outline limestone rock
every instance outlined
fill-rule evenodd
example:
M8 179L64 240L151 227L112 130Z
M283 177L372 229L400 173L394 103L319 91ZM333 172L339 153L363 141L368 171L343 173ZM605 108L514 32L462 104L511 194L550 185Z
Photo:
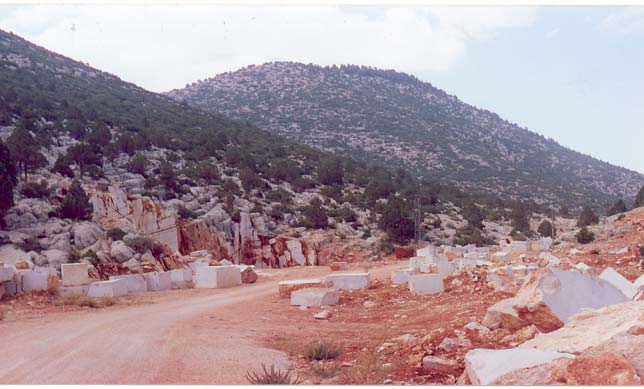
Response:
M126 280L122 279L114 279L114 280L95 282L90 285L88 292L88 296L93 297L117 297L126 296L128 293L128 289Z
M65 287L72 286L78 286L83 285L89 283L88 266L86 263L75 263L73 264L61 264L62 285Z
M69 261L69 256L68 252L63 251L53 249L55 250L46 250L41 253L46 259L47 263L57 268L60 268L60 265Z
M78 250L82 250L94 244L102 234L102 231L99 226L93 223L89 222L77 222L73 227L74 247Z
M431 294L440 293L444 291L443 279L440 274L420 274L416 275L409 275L409 289L413 294L420 295L427 295Z
M242 285L241 273L238 267L234 266L216 266L214 267L204 267L198 268L195 277L195 284L197 288L226 288Z
M117 262L122 263L127 261L133 258L135 254L133 250L122 241L116 241L112 242L110 250L110 257Z
M368 288L371 284L370 276L369 273L345 273L341 274L333 274L326 277L325 280L328 284L332 283L332 288L340 290L348 290L363 289Z
M602 271L602 272L598 277L610 283L621 291L624 295L630 299L634 298L638 291L636 286L614 269L612 267L608 267Z
M253 268L249 266L245 266L241 271L242 283L254 283L258 280L258 276L257 274Z
M533 324L542 332L549 332L561 327L576 313L585 308L598 308L623 302L628 300L625 295L608 282L574 271L568 271L551 268L533 272L528 278L516 296L514 308L521 319Z
M516 303L515 298L511 298L502 300L489 307L482 321L483 325L492 330L503 328L513 332L527 325L528 323L520 318L513 307Z
M533 339L521 345L521 347L578 354L589 348L609 340L618 335L631 334L644 334L644 301L634 301L610 306L595 310L585 310L572 317L564 327L549 333L539 334Z
M431 356L425 356L422 361L422 366L427 369L443 371L448 371L452 369L458 368L458 363L453 360L449 360L439 357L429 355Z
M333 315L330 311L326 310L324 310L319 312L314 315L314 318L318 320L327 320L333 316Z
M402 270L394 271L391 276L391 280L392 284L396 285L400 285L408 283L410 274L411 274L411 269L404 269Z
M279 296L282 298L290 298L292 293L297 290L305 288L322 288L326 286L325 282L319 279L300 279L298 280L292 280L280 281L278 285L279 291Z
M466 370L470 380L473 385L489 385L502 376L511 372L525 368L544 364L556 359L565 358L573 358L574 355L549 351L530 349L513 348L497 350L489 349L478 349L470 350L465 356L465 362Z
M111 276L109 280L125 280L127 287L128 294L145 292L148 290L147 286L148 284L146 280L143 275L139 274L131 274L127 275L121 275Z
M319 307L333 305L337 304L339 301L339 291L331 288L307 288L294 291L291 295L291 305L311 307Z

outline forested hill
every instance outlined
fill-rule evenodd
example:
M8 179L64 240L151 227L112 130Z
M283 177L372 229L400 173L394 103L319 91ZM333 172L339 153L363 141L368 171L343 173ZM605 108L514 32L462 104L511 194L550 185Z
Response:
M467 191L483 191L504 197L513 196L538 202L574 206L585 204L605 205L621 197L631 201L644 182L642 174L612 165L563 147L556 142L502 119L496 114L467 104L428 83L399 72L354 66L326 67L289 62L276 62L225 73L168 93L171 97L199 108L223 113L320 149L395 168L401 168L418 176L455 184Z

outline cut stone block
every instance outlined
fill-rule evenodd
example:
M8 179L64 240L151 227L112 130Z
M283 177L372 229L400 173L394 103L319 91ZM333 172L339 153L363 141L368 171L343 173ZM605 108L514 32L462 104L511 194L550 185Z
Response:
M520 318L513 307L516 302L514 298L511 298L502 300L491 306L487 310L486 314L482 320L481 324L492 330L503 328L513 332L527 325L528 323Z
M339 301L339 291L331 288L307 288L294 291L291 295L291 304L296 306L319 307L333 305L337 304Z
M585 308L595 309L610 305L621 303L629 300L622 292L607 281L589 276L575 271L569 271L552 268L547 268L530 274L516 296L516 302L514 308L520 318L534 325L542 332L549 332L561 327L576 313Z
M429 258L436 254L436 250L434 246L429 246L424 248L418 249L416 251L416 256L419 257L424 257Z
M446 277L454 272L456 267L454 263L446 261L440 261L436 263L436 265L438 274L442 277Z
M88 264L84 263L75 263L71 264L61 264L62 284L64 286L77 286L87 284L89 283Z
M60 292L61 296L76 295L87 295L89 290L90 285L88 284L86 285L73 286L61 287Z
M348 268L348 263L346 262L333 262L332 264L331 262L330 268L332 271L336 271L347 270Z
M409 289L413 294L420 295L427 295L431 294L440 293L444 291L443 279L440 274L422 274L418 275L409 275Z
M237 286L242 284L240 268L233 266L213 266L215 267L199 268L195 277L196 288L225 288Z
M18 293L17 283L14 281L7 281L9 282L5 282L2 284L4 287L4 293L7 295L12 296Z
M470 350L465 356L465 363L467 375L473 385L488 385L503 375L516 370L539 365L561 358L574 358L575 356L570 354L530 349L516 348L499 350L489 349L478 349Z
M167 272L171 275L171 285L172 289L178 289L185 288L186 284L192 282L192 269L175 269Z
M48 290L48 282L49 274L41 273L33 271L27 271L22 274L21 279L21 291L24 292L35 290Z
M598 277L608 282L614 286L621 291L624 295L630 299L634 298L638 291L634 284L629 281L613 268L608 266Z
M426 264L430 264L431 262L428 257L420 256L416 256L418 257L413 257L409 259L409 268L412 269L418 270L422 267L421 266Z
M371 283L370 277L369 273L346 273L342 274L336 274L327 276L324 280L328 283L332 283L332 288L339 290L347 290L364 289L369 287Z
M197 269L204 267L208 267L209 265L208 263L200 262L190 262L192 263L188 263L188 265L194 275L195 273L196 275Z
M147 291L157 291L170 290L172 283L170 274L166 272L150 272L143 275L147 282Z
M12 266L6 266L4 265L0 267L0 283L10 281L13 279L15 272Z
M639 289L643 287L644 287L644 275L642 275L636 279L633 283L634 286Z
M126 296L128 293L127 281L123 279L116 279L114 280L95 282L89 285L88 296L97 298L100 297L117 297Z
M146 292L148 289L148 281L140 274L129 274L127 275L121 275L111 276L109 280L124 280L127 286L128 294L133 293L137 293Z
M399 285L408 283L410 274L411 274L411 269L405 269L403 270L399 270L392 273L391 278L391 282L396 285Z
M297 290L307 288L322 288L328 285L321 279L300 279L298 280L292 280L280 281L278 285L279 291L279 296L282 298L290 298L292 293Z

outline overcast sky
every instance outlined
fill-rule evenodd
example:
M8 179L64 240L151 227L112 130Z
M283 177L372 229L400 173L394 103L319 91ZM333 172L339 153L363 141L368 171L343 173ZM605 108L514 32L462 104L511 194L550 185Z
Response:
M269 61L288 60L325 65L347 63L390 68L410 73L476 106L488 109L517 124L556 140L566 146L606 161L644 173L644 7L508 7L504 8L341 6L311 7L167 6L56 6L0 5L0 28L11 31L49 49L89 64L153 91L163 92L223 72Z

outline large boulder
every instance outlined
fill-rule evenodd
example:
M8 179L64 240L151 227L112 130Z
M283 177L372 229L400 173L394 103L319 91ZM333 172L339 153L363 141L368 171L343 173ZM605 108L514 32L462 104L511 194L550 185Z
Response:
M465 361L466 371L472 384L475 385L489 385L502 376L511 372L525 368L540 365L561 358L573 358L575 355L548 351L529 349L513 348L500 350L488 349L478 349L470 350L465 356Z
M527 322L520 318L513 307L516 302L516 298L510 298L508 299L504 299L489 307L481 323L488 328L494 330L499 328L503 328L513 332L529 324Z
M74 247L78 250L82 250L94 244L102 234L101 228L96 224L89 222L79 222L74 225L73 229Z
M42 256L45 257L48 264L57 268L60 269L61 264L67 263L69 260L69 253L64 251L54 249L52 250L46 250L41 253Z
M601 279L596 278L574 271L568 271L551 268L547 268L532 273L526 280L520 291L517 293L514 308L521 319L533 324L542 332L551 332L561 327L575 314L585 308L599 308L624 302L629 300L624 294L611 284Z
M110 257L117 262L122 263L127 261L133 258L135 254L133 250L122 241L116 241L111 244L110 251Z
M638 291L637 287L627 279L614 269L612 267L608 267L602 271L602 272L598 277L610 283L621 291L624 295L630 299L634 298Z
M631 301L594 310L585 310L572 317L564 327L552 332L539 334L519 347L530 348L578 354L601 343L609 341L615 336L628 334L637 335L644 335L644 301Z

